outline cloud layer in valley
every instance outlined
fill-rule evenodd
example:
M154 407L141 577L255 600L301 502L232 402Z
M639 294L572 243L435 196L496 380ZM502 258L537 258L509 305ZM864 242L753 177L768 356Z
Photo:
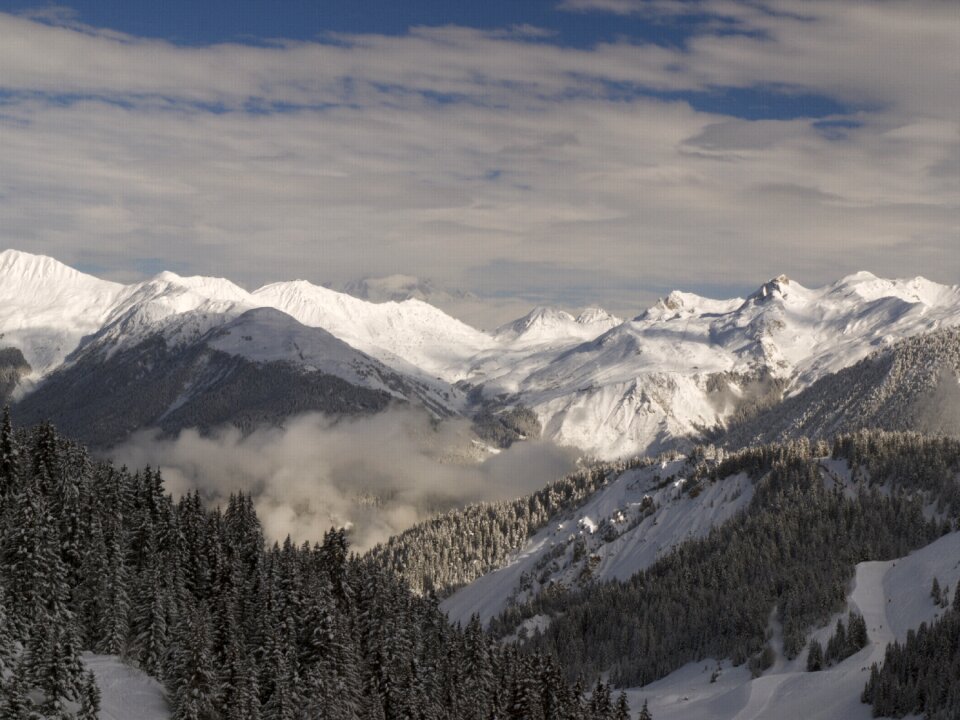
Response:
M559 478L574 467L574 451L539 442L522 442L479 463L470 463L455 451L470 443L465 423L450 420L436 426L423 410L397 409L362 419L333 421L320 415L306 415L290 420L284 428L263 428L245 436L231 426L205 436L188 429L175 438L164 438L152 431L143 431L109 454L114 460L132 467L160 467L167 490L178 496L197 489L209 504L224 506L231 492L252 493L267 538L281 540L289 533L296 541L317 541L330 526L350 526L353 549L363 550L431 515L469 502L514 499Z
M312 41L184 46L81 25L68 14L0 15L0 211L4 244L46 253L102 275L128 280L161 270L229 276L250 286L297 277L336 284L361 277L406 273L504 303L509 299L580 306L597 303L628 316L671 287L736 293L783 271L812 286L864 267L882 275L922 275L952 283L960 272L956 243L960 230L960 15L952 2L794 2L565 0L556 13L644 19L667 26L695 15L695 31L675 45L626 38L570 47L540 28L419 27L399 35L339 34Z

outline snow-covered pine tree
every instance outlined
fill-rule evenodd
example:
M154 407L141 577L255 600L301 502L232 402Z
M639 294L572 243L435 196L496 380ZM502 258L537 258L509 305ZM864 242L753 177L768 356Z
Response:
M99 720L101 698L101 694L94 675L92 671L87 671L85 675L80 701L80 707L76 716L76 720Z
M218 689L210 649L210 623L207 611L200 603L184 611L176 627L174 644L171 651L172 659L167 677L167 684L173 704L173 720L215 720L218 716L215 705L218 694Z
M0 508L2 508L4 500L9 493L10 486L15 482L19 472L20 450L13 431L10 417L9 406L5 406L3 410L2 424L0 422Z
M7 720L37 720L38 715L29 694L30 688L27 668L23 662L18 662L12 668L10 674L0 685L0 692L2 696L0 700L0 716Z

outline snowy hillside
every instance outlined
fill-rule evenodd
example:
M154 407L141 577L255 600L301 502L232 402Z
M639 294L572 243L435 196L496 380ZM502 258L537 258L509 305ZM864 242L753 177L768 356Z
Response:
M453 383L463 378L465 365L472 356L495 345L490 337L451 317L427 303L414 299L401 302L371 303L303 281L271 284L255 291L254 295L261 304L279 309L305 325L323 328L355 347L402 371L417 370Z
M84 652L82 659L85 667L93 671L101 695L100 712L98 717L102 720L166 720L172 716L166 693L161 683L123 661L120 656L98 655Z
M524 317L497 329L494 334L496 338L505 344L514 344L520 346L543 344L552 345L563 344L578 340L583 341L591 340L619 324L623 321L600 308L589 308L575 317L569 313L554 308L537 307Z
M107 320L109 312L125 289L122 285L97 279L74 270L50 258L31 255L13 250L4 250L0 256L0 343L20 349L33 371L27 380L34 382L62 363L65 357L76 348L84 336L96 332Z
M915 430L927 433L960 435L960 331L953 327L902 340L891 346L881 348L854 365L823 377L800 392L756 415L735 423L717 439L732 447L779 441L799 436L828 439L838 432L866 428L880 428L888 430Z
M484 623L514 602L521 602L555 583L575 588L591 581L625 580L648 566L684 541L705 535L712 527L728 520L748 504L753 492L753 484L743 475L710 485L694 498L684 492L685 472L691 469L684 458L622 473L574 512L551 524L533 536L505 567L482 577L445 600L441 605L453 621L466 623L475 612Z
M758 720L800 717L816 720L868 720L873 717L872 708L859 700L873 663L882 663L887 644L895 640L904 641L909 630L915 630L924 622L929 623L944 611L931 600L930 589L933 578L955 589L960 581L960 533L952 533L904 558L882 562L865 562L857 566L854 584L849 597L849 608L862 614L867 624L870 645L834 666L818 672L806 672L806 652L790 662L779 656L772 668L759 678L753 679L747 667L732 668L729 662L708 661L693 663L650 685L629 691L632 707L641 707L645 699L656 720ZM825 645L837 618L847 616L845 612L811 635ZM714 682L710 677L719 665L721 671Z

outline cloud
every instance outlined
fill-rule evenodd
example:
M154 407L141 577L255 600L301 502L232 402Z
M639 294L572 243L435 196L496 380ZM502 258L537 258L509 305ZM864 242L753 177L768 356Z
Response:
M159 260L188 272L229 276L250 287L296 277L331 283L401 272L486 296L524 298L569 305L604 304L621 315L637 314L662 287L726 287L737 293L783 271L813 285L864 267L882 275L923 275L951 283L960 271L960 256L953 250L960 228L957 188L960 184L960 78L956 70L960 17L948 2L766 3L711 0L695 3L570 0L566 8L644 13L664 23L693 8L737 35L705 22L678 48L618 41L589 48L562 47L532 27L487 31L458 27L419 28L403 36L341 35L319 42L183 47L60 22L0 14L0 211L4 244L49 254L127 281ZM850 111L835 117L751 120L696 110L695 94L759 87L770 92L828 97ZM471 311L471 321L491 326L504 319ZM500 268L525 268L507 284Z
M397 409L368 418L335 421L319 415L305 415L289 420L284 428L263 428L245 436L230 426L204 437L194 430L183 431L175 438L165 438L155 431L143 431L109 453L116 462L132 467L160 467L167 490L177 497L196 488L210 505L225 506L230 494L241 491L254 494L256 508L268 538L281 540L288 534L300 542L318 540L330 526L350 526L353 548L362 551L432 515L470 502L506 500L522 496L571 471L575 458L574 451L539 442L520 443L479 463L471 462L469 433L465 422L452 420L436 425L423 410Z

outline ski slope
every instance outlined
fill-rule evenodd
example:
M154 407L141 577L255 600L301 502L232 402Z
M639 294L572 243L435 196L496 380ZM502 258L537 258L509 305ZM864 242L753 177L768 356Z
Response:
M773 667L762 676L752 680L746 667L732 668L727 660L720 663L721 672L715 683L709 680L718 663L712 660L689 664L668 676L642 688L631 689L628 693L632 708L639 709L646 698L656 720L768 720L772 718L803 718L811 720L868 720L873 717L871 707L860 703L860 694L869 676L870 665L883 661L886 646L895 640L904 641L908 631L934 619L943 611L930 597L930 587L934 577L951 588L951 601L960 578L960 533L954 532L902 559L884 562L868 562L857 565L854 584L847 605L862 614L867 624L870 644L859 652L828 669L813 673L806 672L806 651L791 662L779 655ZM832 633L837 619L846 616L845 612L836 616L824 627L811 634L825 644Z

